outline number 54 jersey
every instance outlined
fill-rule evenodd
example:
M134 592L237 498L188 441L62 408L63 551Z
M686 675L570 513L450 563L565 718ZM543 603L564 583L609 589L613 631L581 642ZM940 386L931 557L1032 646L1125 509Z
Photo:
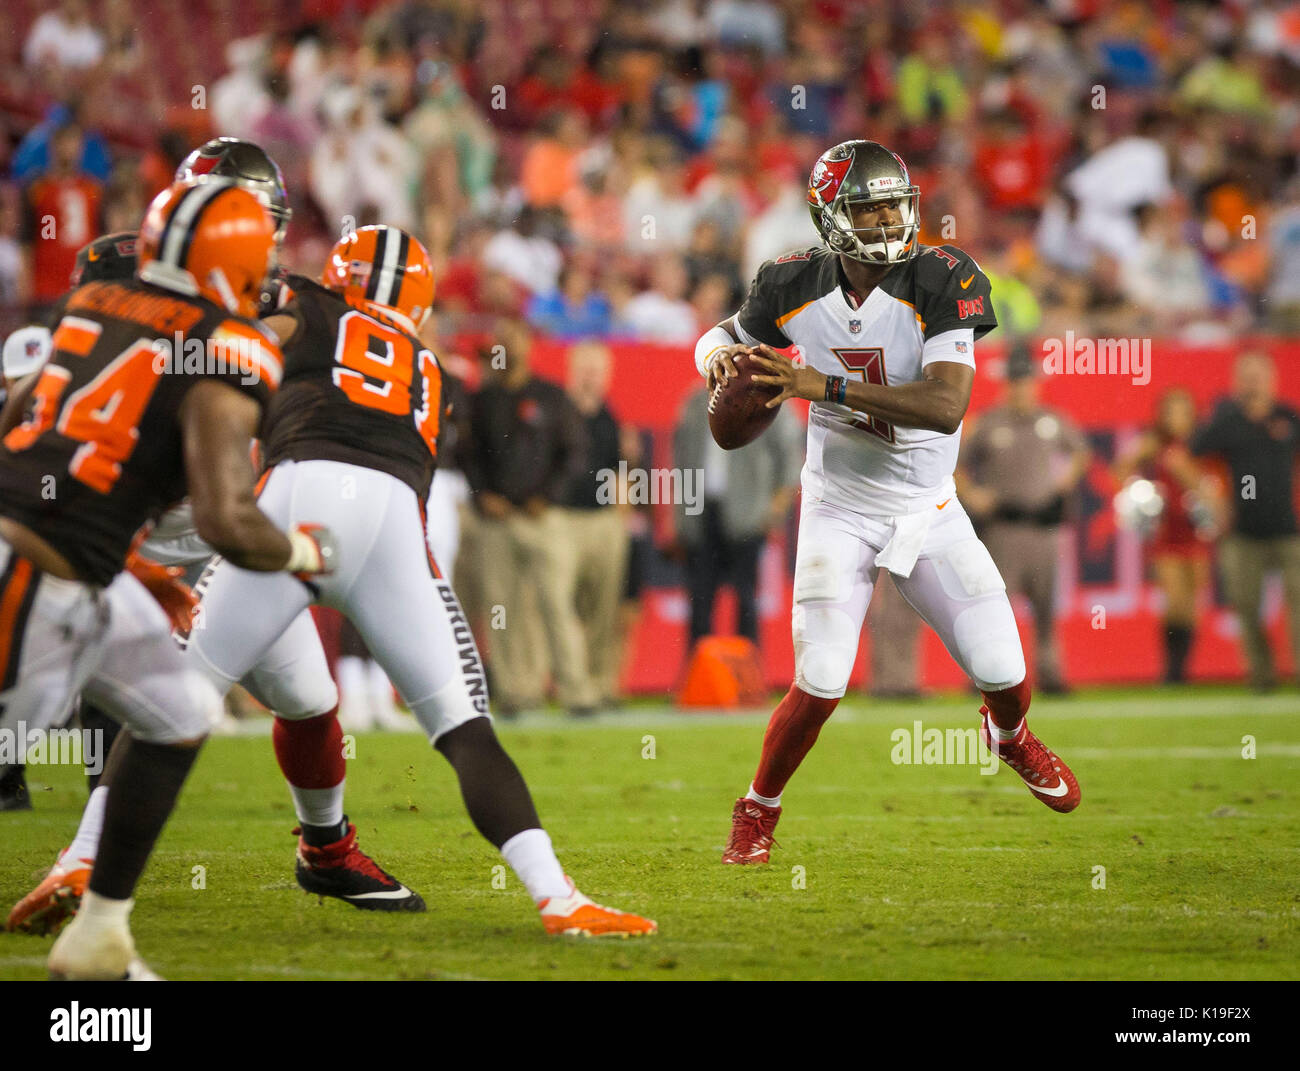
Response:
M186 459L178 414L190 388L204 379L216 379L268 406L281 377L281 354L272 337L255 322L230 314L204 298L179 295L130 279L92 282L71 292L53 334L51 355L33 389L24 421L6 434L0 454L0 513L26 525L58 550L87 582L106 586L121 569L136 530L187 495Z
M809 366L827 375L890 386L922 380L924 366L940 360L974 366L974 341L997 327L988 280L972 258L954 246L923 247L916 257L892 269L858 307L836 255L821 246L795 252L762 265L736 318L743 343L764 343L779 349L795 345ZM952 434L893 425L844 405L818 401L810 409L807 458L802 477L804 497L873 516L896 516L931 508L955 493L952 477L960 445L960 427Z
M303 276L291 276L292 296L279 312L297 320L293 334L283 342L285 369L283 386L271 406L262 433L267 466L283 461L329 460L383 471L412 487L422 505L427 500L435 465L441 401L441 370L435 357L408 328L374 306L355 307L336 293Z

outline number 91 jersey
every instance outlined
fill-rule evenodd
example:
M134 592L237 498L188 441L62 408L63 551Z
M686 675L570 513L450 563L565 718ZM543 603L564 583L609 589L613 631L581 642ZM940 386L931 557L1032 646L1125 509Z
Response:
M744 344L764 343L779 349L795 345L808 365L823 374L886 386L922 380L924 366L940 360L974 366L973 343L997 326L987 277L967 254L953 246L922 247L917 256L893 268L858 307L849 295L851 290L836 255L820 245L763 263L736 318ZM952 478L960 443L960 427L953 434L896 426L844 405L819 401L812 404L809 417L808 452L802 480L805 497L873 516L895 516L927 509L955 493Z
M422 502L426 502L435 466L441 402L441 371L435 356L411 332L374 306L356 307L332 291L303 276L289 278L292 295L278 314L295 318L295 330L283 343L285 370L283 384L271 406L262 432L267 465L286 460L331 460L386 472L410 486Z

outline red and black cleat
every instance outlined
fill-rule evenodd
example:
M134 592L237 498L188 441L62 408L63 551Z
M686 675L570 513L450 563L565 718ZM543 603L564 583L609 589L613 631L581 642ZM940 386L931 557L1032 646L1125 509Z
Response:
M771 848L776 845L773 834L782 809L778 807L770 807L748 798L738 799L733 809L732 828L722 859L723 864L764 864L769 862Z
M981 706L981 735L986 747L997 754L1001 760L1017 773L1032 793L1051 809L1063 813L1073 811L1080 803L1081 793L1077 780L1065 762L1046 747L1023 722L1015 741L993 744L989 724L989 709L985 706Z
M401 912L423 912L427 907L419 894L409 889L386 872L357 846L356 826L348 823L346 836L333 843L322 847L309 846L300 836L296 858L295 873L298 884L309 893L338 898L360 909ZM301 828L294 828L294 835L301 835Z

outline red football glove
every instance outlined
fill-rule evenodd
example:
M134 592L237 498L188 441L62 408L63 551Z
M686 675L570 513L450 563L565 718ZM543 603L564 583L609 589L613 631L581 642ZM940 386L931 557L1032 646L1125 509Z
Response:
M188 635L193 624L193 614L200 601L183 579L184 571L178 567L167 567L146 558L133 549L128 555L125 563L126 569L144 585L170 619L174 630L182 635Z
M320 524L297 524L287 533L291 546L290 558L283 568L302 579L306 579L313 575L330 574L335 571L338 555L337 543L332 530Z

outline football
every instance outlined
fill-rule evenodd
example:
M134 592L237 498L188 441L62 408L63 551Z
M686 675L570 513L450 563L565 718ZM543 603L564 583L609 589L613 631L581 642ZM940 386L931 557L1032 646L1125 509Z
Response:
M773 421L780 407L767 408L766 403L779 393L779 388L771 385L752 383L753 376L762 372L759 366L742 353L735 362L738 373L725 383L716 383L711 393L708 405L709 427L714 439L723 449L732 450L745 446L756 439Z

